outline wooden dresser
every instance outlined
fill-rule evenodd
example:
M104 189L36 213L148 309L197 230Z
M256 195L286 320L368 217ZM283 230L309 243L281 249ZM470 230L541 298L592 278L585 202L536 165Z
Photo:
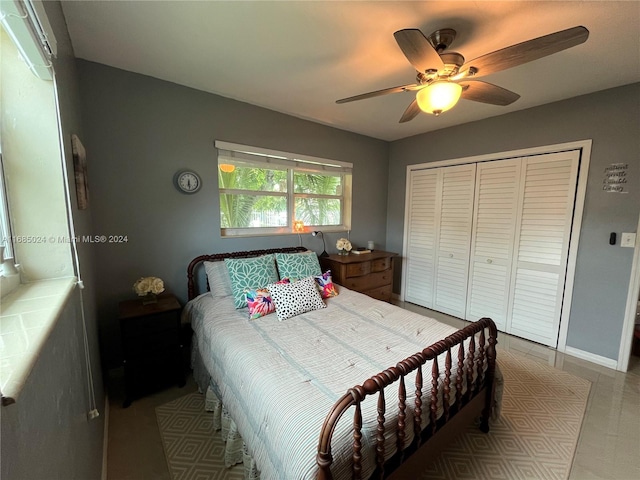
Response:
M319 259L323 271L331 269L333 281L348 288L365 294L377 299L389 302L392 294L393 272L393 258L398 254L382 251L374 251L366 254L351 254L343 256L334 254Z

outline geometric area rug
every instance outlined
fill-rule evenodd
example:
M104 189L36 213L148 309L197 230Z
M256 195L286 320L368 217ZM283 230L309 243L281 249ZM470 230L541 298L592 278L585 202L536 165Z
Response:
M243 480L244 476L242 465L237 465L229 469L224 466L224 443L219 432L214 431L212 425L213 413L205 411L204 404L204 395L195 392L156 407L156 414L168 467L173 480Z
M527 479L564 480L568 478L575 453L591 385L589 381L552 367L505 351L499 351L497 357L499 366L504 378L504 388L500 418L490 423L490 433L483 434L477 426L469 425L464 433L450 444L419 478L424 479L488 479L523 480Z
M498 362L504 378L504 388L500 418L491 422L489 434L481 433L476 425L469 425L462 434L451 443L433 463L425 467L424 473L418 478L422 480L490 480L564 480L568 478L576 448L590 390L590 382L544 364L501 350L498 354ZM218 432L213 432L210 413L204 411L204 397L198 393L192 393L156 408L156 414L169 469L174 480L243 480L242 464L226 469L223 460L224 444Z

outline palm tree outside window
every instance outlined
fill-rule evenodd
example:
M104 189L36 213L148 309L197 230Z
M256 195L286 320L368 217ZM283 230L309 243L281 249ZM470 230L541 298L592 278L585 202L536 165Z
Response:
M352 171L351 164L312 157L302 157L291 153L269 151L268 155L252 147L238 146L233 151L221 147L222 142L215 142L218 149L218 179L220 206L220 223L222 236L238 236L293 233L295 219L303 221L305 226L337 231L350 229L351 213L351 183Z

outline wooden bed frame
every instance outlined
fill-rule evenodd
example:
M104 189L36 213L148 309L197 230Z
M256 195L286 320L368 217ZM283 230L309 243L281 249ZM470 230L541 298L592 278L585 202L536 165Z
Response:
M485 433L489 431L489 422L494 400L494 384L496 361L497 328L490 318L482 318L376 375L348 390L334 405L329 412L319 433L319 442L316 460L319 467L317 480L332 480L331 466L333 462L331 450L332 436L338 421L348 410L353 408L353 435L352 478L361 479L362 417L361 403L367 396L377 395L376 469L371 478L415 478L463 428L476 418L480 416L480 429ZM202 255L191 261L187 271L189 301L197 296L197 268L205 261L222 261L226 258L245 258L276 253L292 253L305 251L305 247L286 247L272 249ZM399 413L396 424L396 446L394 455L385 462L385 396L391 395L393 384L397 384L397 396ZM433 360L430 379L431 387L428 412L423 412L423 365ZM415 391L414 420L412 425L406 425L406 381ZM450 398L452 375L452 349L468 341L468 348L456 348L458 360L455 375L455 398ZM410 444L405 443L406 433L409 428L413 429L414 437ZM421 428L422 420L428 416L429 422L425 428ZM438 420L437 413L439 403L444 410ZM468 387L463 395L463 378L466 378ZM443 370L439 365L444 355Z

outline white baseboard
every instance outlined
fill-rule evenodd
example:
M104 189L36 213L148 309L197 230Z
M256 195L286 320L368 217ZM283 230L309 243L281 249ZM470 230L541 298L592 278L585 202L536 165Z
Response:
M109 421L109 401L108 396L109 395L105 394L104 411L104 419L103 442L102 467L101 480L107 480L107 461L108 457Z
M572 347L566 346L564 350L564 353L581 359L589 361L593 363L613 369L616 369L618 364L617 360L612 359L581 350Z

